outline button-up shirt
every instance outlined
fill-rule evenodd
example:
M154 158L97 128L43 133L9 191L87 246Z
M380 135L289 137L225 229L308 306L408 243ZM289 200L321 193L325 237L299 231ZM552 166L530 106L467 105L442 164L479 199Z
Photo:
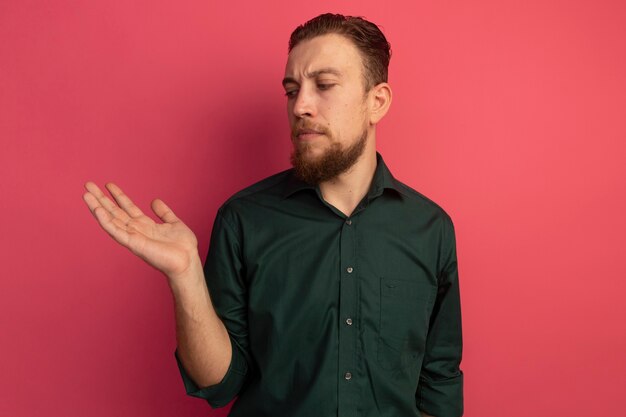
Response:
M197 387L174 352L188 395L206 399L212 407L223 407L236 397L229 416L234 417L339 417L374 416L397 417L420 416L420 411L438 417L460 417L463 412L463 374L460 368L462 345L460 300L454 227L450 217L440 206L393 177L378 152L377 165L369 191L349 217L324 200L319 187L299 181L290 169L271 176L235 194L219 208L214 223L204 273L213 305L229 333L232 349L231 364L221 383L206 387Z

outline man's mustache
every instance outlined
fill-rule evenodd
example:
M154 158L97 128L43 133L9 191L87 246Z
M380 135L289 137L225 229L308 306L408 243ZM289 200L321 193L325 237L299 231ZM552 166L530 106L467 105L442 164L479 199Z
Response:
M328 130L324 126L317 124L305 121L297 123L292 129L291 134L292 138L296 138L299 135L303 133L313 133L313 132L326 135L328 136L329 134Z

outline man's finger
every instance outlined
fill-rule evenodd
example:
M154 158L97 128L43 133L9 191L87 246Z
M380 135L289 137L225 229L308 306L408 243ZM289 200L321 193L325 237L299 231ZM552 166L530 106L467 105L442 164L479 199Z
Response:
M132 201L118 186L111 182L110 182L105 185L118 204L130 217L135 218L140 217L145 215Z
M130 216L123 210L119 207L104 194L96 184L90 181L85 184L85 188L96 198L101 206L106 210L107 210L111 217L120 219L124 223L128 223Z
M94 212L96 207L99 207L100 205L98 201L95 197L91 192L87 192L83 194L83 199L86 203L92 215L97 219L97 218Z
M116 241L123 246L128 247L129 245L129 235L124 228L124 223L120 220L116 218L111 217L107 210L99 206L93 211L101 227Z
M178 217L172 211L163 201L159 199L152 200L152 208L155 213L162 220L167 223L174 223L179 221Z
M92 192L87 192L83 194L83 198L90 210L92 214L96 219L101 227L116 241L122 245L128 248L129 240L129 236L126 230L126 223L122 220L111 216L108 210L102 207L99 201Z

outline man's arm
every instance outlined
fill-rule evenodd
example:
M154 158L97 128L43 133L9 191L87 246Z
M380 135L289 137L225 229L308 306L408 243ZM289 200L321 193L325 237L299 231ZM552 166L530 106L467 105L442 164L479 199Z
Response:
M188 271L182 276L172 278L168 277L171 290L174 297L176 325L177 349L178 358L189 375L198 386L205 387L217 384L222 381L230 365L232 349L229 335L222 321L216 313L209 295L200 259L197 257Z
M438 290L430 321L426 344L426 348L416 395L417 408L422 412L426 411L437 417L459 417L463 415L463 373L460 369L462 352L461 309L454 227L449 216L444 215L441 225L440 262L438 269Z
M213 385L220 382L229 368L231 360L231 346L228 334L223 323L217 315L210 300L197 247L197 240L194 234L173 212L161 199L154 199L151 205L153 211L164 223L157 223L143 213L119 187L109 182L106 187L116 202L111 201L94 182L88 182L84 185L87 190L83 197L91 212L101 226L114 240L153 267L166 275L175 300L175 311L180 360L193 378L201 386Z

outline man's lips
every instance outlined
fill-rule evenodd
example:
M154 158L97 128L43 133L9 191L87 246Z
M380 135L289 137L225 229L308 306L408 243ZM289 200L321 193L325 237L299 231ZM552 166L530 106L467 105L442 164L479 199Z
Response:
M321 135L324 133L309 129L302 129L304 130L299 130L296 135L296 139L297 138L301 140L309 140Z

